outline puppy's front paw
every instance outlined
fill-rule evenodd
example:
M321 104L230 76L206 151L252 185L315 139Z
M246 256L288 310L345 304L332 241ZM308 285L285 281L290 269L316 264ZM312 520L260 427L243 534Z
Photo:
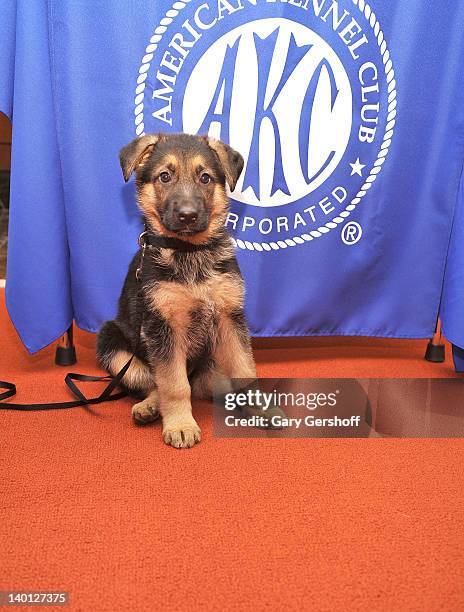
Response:
M193 417L191 420L184 420L177 422L170 422L169 424L165 424L163 428L163 439L165 443L176 448L189 448L193 446L201 440L201 431Z
M157 405L153 398L148 397L144 400L136 404L132 408L132 415L135 421L139 424L146 424L154 421L159 417L159 413Z

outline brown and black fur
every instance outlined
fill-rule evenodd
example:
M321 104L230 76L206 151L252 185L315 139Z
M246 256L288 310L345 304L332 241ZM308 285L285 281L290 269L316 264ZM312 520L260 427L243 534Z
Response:
M187 252L169 248L147 247L143 265L142 290L143 323L140 342L137 342L137 294L141 285L134 276L142 255L137 253L131 264L122 290L116 319L105 323L99 332L97 351L100 362L114 376L136 350L136 357L123 379L125 387L142 400L134 405L132 413L137 422L150 422L160 414L163 420L163 437L166 443L178 448L193 446L200 438L200 430L192 415L191 397L210 398L212 377L231 378L255 378L255 368L243 308L244 286L234 253L233 244L224 227L228 206L226 182L233 191L243 166L243 158L227 145L211 138L177 134L173 135L147 135L137 139L122 150L120 158L125 180L135 171L138 203L149 231L204 246L201 250ZM165 173L171 175L168 183L163 182L167 177ZM204 184L206 174L210 179Z

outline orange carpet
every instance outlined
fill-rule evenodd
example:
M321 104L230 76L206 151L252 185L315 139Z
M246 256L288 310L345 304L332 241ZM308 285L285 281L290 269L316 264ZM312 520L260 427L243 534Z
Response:
M464 610L464 443L460 440L326 439L262 440L214 439L210 405L197 403L195 413L203 432L203 441L193 449L179 451L162 444L159 422L141 429L131 422L129 399L88 409L82 408L41 413L1 412L0 590L69 591L72 611L213 610L396 610ZM314 339L268 343L257 342L256 354L261 376L372 376L454 376L451 361L436 366L423 361L425 342L344 339ZM64 370L53 365L54 346L30 358L23 349L7 317L2 294L0 305L0 378L16 381L20 390L16 401L45 401L70 399L63 383ZM92 334L77 333L78 364L74 371L97 373Z

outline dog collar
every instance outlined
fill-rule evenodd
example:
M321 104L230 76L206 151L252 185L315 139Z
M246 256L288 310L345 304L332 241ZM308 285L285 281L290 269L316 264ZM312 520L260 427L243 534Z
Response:
M203 250L208 248L212 245L210 243L200 244L193 244L180 239L153 234L147 231L143 231L140 235L138 240L139 246L144 247L148 245L153 247L164 248L168 248L184 252L194 252Z

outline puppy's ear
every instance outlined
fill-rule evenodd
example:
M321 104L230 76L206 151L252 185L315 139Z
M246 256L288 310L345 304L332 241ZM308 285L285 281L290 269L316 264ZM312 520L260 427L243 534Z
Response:
M146 160L153 150L160 138L160 136L155 134L148 134L135 139L127 145L120 151L119 158L125 182L127 182L134 170Z
M214 150L218 157L224 171L225 177L231 191L235 189L236 184L244 166L244 160L240 153L239 153L226 144L216 139L210 137L206 137L206 140L210 148Z

